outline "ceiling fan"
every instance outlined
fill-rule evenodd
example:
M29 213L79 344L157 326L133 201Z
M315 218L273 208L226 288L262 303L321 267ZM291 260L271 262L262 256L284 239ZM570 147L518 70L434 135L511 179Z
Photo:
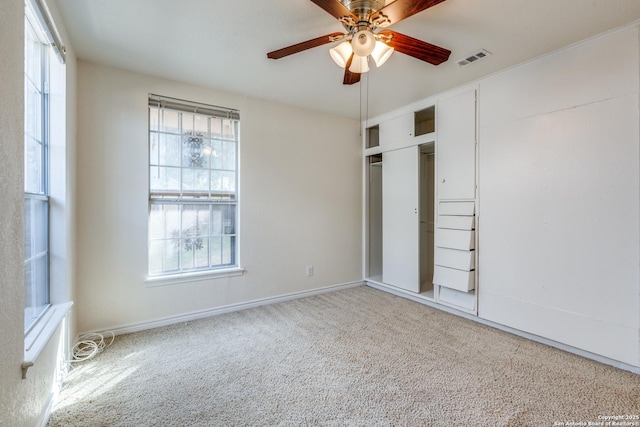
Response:
M347 32L335 32L267 53L269 59L279 59L309 49L333 42L343 41L330 50L331 57L340 66L345 69L343 84L350 85L359 81L362 73L369 71L368 56L372 58L378 67L386 61L394 50L432 64L437 65L448 60L451 51L385 28L446 0L395 0L385 5L385 0L310 0L341 22Z

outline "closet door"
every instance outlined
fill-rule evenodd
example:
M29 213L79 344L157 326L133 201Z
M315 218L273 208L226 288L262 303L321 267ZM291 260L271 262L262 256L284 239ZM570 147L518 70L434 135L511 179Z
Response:
M414 138L414 114L405 114L405 115L380 123L379 128L379 136L380 146L386 151L402 147L411 144Z
M420 289L419 264L419 243L420 229L418 208L419 198L419 147L415 146L383 153L383 282L395 286L418 293Z
M475 199L475 162L476 100L476 93L473 89L457 95L439 100L437 110L437 126L438 132L437 151L438 173L438 198L442 200L463 199Z

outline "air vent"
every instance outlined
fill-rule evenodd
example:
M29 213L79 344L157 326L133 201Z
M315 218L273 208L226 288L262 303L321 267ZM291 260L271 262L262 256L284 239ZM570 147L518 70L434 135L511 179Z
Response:
M483 49L480 50L472 54L468 55L464 58L457 61L458 65L460 66L464 66L480 60L485 58L490 55L491 55L491 53Z

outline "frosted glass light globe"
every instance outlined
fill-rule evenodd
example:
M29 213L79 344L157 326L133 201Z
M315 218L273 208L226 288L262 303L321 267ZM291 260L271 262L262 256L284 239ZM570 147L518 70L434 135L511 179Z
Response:
M342 68L345 68L346 64L351 56L352 52L352 46L348 41L344 41L334 48L330 49L330 55L336 64Z
M376 42L374 34L368 30L359 30L353 37L351 42L354 54L358 56L365 57L371 54L375 47L375 42Z
M369 71L368 60L369 59L365 56L366 57L361 57L354 55L352 62L349 68L349 72L360 74L365 73Z
M393 48L382 42L376 41L374 50L371 54L372 59L373 58L376 65L378 67L382 66L390 57L394 50Z

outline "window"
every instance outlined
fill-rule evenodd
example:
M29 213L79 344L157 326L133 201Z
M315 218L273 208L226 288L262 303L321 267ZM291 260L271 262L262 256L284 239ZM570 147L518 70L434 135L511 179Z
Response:
M25 313L24 324L26 332L32 326L49 305L50 301L49 282L49 240L48 145L49 132L48 125L49 110L48 89L48 66L49 48L41 31L34 18L28 12L25 18L25 62L24 71L25 83L24 178L24 247Z
M237 233L239 116L238 111L152 95L149 100L149 277L237 267Z

